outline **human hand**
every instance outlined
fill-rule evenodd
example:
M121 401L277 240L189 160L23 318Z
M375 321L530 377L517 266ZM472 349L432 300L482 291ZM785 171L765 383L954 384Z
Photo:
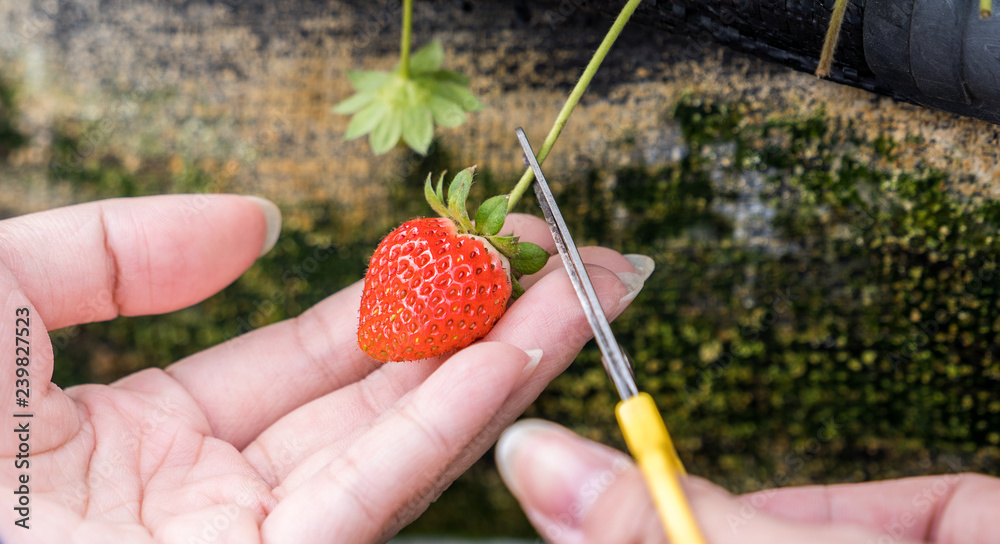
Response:
M996 543L994 521L1000 497L1000 479L974 474L951 474L866 483L772 489L738 497L701 478L690 476L682 482L695 516L707 542L714 544L795 543L832 544L913 544L919 542ZM496 449L498 467L507 486L517 498L532 523L549 544L615 544L667 542L666 537L639 470L625 453L583 438L558 425L540 420L526 420L516 423L502 435Z
M556 261L523 283L528 292L513 305L484 340L456 353L412 363L378 364L357 347L356 335L361 282L329 297L301 316L257 330L161 369L145 369L109 385L85 385L62 390L51 383L54 353L46 331L123 315L146 315L172 311L201 301L234 280L275 242L281 217L271 203L230 195L177 195L96 202L0 221L0 398L7 427L23 422L11 412L29 412L30 468L14 468L21 440L15 432L0 433L0 494L16 504L20 475L29 476L30 530L14 525L23 516L7 502L0 504L0 539L4 542L178 542L373 542L385 540L418 516L443 489L477 459L555 376L567 367L591 334L569 280ZM652 269L652 260L592 247L583 254L605 311L614 317L630 302ZM16 314L22 307L30 319L30 406L15 408L15 380ZM524 237L552 250L552 240L540 219L513 215L508 225Z

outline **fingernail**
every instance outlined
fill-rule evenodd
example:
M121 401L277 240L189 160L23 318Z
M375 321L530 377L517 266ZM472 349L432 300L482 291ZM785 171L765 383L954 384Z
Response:
M655 263L650 257L639 254L629 254L624 257L632 264L636 271L635 273L629 272L623 272L617 274L628 290L627 294L621 298L617 308L616 313L622 310L636 297L655 268Z
M640 275L634 273L624 272L617 274L628 290L628 291L620 300L614 314L619 314L637 295L644 285L644 281Z
M266 234L263 246L259 256L262 256L270 251L276 243L280 233L282 219L280 210L274 203L266 199L257 196L247 195L243 197L258 205L261 209L264 215L266 222Z
M588 509L629 465L624 454L589 442L554 424L546 421L529 419L517 422L502 434L496 449L496 461L501 477L532 519L542 525L543 536L551 539L556 532L577 532Z
M540 361L543 355L543 349L531 349L529 350L524 350L529 357L528 361L523 368L520 378L515 387L518 387L525 383L532 376Z
M643 283L651 275L655 268L655 263L653 259L648 256L640 254L627 254L623 256L632 264L638 275L641 276Z

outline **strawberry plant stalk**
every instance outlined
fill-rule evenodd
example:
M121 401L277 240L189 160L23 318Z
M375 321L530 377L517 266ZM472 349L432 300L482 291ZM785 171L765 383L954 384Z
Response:
M412 0L404 0L403 7L403 13L402 32L400 54L400 73L403 78L409 78L410 51L410 47L412 28Z
M630 0L623 8L582 74L557 117L556 121L545 139L540 149L536 154L538 162L542 164L565 126L571 113L574 109L619 35L642 0ZM528 167L510 194L506 210L511 211L534 179L534 174Z

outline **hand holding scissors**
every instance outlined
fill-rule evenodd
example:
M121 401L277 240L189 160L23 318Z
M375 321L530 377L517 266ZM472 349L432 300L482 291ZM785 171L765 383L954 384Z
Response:
M518 132L526 157L538 180L536 192L565 265L601 349L606 368L623 399L616 410L621 427L640 470L621 452L585 439L560 426L540 420L521 420L503 434L496 448L497 464L503 479L523 507L530 521L549 544L661 542L681 543L746 544L806 543L814 544L951 542L984 543L997 541L993 520L1000 495L1000 479L977 474L950 474L866 483L768 489L739 498L697 476L686 476L652 400L637 389L627 360L587 289L587 275L527 140Z
M526 159L533 171L536 179L535 192L571 281L581 303L602 354L602 362L622 398L616 409L616 414L627 443L643 473L667 534L675 544L704 544L704 539L695 521L679 481L686 473L653 400L649 395L638 391L630 362L612 332L575 244L523 130L518 128L516 132Z

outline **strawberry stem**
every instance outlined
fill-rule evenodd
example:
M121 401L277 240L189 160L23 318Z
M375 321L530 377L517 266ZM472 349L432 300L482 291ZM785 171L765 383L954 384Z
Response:
M629 0L617 17L611 28L589 62L583 73L567 99L554 124L536 155L538 162L542 164L568 121L570 115L580 100L607 54L637 7L642 0ZM533 171L528 167L511 193L507 208L511 211L534 179Z
M400 57L401 57L400 75L404 78L409 78L409 70L410 48L412 25L412 0L404 0L403 11L402 32Z

